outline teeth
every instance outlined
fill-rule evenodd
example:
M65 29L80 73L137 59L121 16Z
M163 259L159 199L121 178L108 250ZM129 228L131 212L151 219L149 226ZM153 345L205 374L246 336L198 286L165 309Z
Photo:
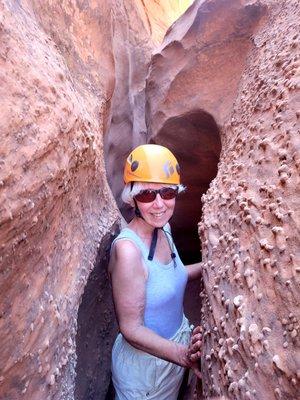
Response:
M164 213L165 212L160 212L162 213L152 213L153 216L158 217L162 216Z

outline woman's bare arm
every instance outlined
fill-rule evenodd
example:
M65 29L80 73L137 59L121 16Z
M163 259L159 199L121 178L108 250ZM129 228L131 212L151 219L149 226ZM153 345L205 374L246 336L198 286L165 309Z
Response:
M143 325L143 319L145 303L145 289L147 276L147 272L142 262L141 254L137 247L130 240L120 240L115 244L109 269L111 274L114 300L120 330L123 335L130 344L139 349L158 357L185 367L191 367L191 363L187 356L188 347L166 339L157 334Z
M196 279L200 277L202 273L202 263L200 262L198 263L187 265L186 266L188 274L188 280L192 280Z
M200 277L202 273L202 263L200 262L198 263L187 265L185 266L187 270L188 274L188 280L192 280L196 279ZM171 236L171 228L169 222L166 226L166 228L164 231L167 235L170 234ZM173 242L173 239L172 240Z

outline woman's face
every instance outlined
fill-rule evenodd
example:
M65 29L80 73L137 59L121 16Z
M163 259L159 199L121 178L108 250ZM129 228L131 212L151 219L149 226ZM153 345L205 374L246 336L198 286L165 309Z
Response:
M154 201L147 203L137 201L138 207L142 216L147 223L154 227L163 227L169 220L172 217L175 205L175 198L169 200L165 200L161 198L160 194L158 193ZM150 189L159 189L170 186L166 184L148 183L143 185L143 190Z

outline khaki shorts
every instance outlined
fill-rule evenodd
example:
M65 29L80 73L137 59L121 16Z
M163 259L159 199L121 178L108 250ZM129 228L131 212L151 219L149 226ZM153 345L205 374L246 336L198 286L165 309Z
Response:
M141 400L145 399L150 400L176 400L184 374L184 368L170 362L161 359L135 348L128 343L120 333L117 337L112 350L112 378L116 394L115 400ZM192 328L189 325L187 318L184 316L181 326L175 334L170 340L179 343L188 345Z

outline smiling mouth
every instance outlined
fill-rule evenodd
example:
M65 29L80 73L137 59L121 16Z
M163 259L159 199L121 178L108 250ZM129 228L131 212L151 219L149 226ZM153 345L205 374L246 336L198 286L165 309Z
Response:
M158 218L165 214L165 211L158 213L152 213L150 214L156 218Z

